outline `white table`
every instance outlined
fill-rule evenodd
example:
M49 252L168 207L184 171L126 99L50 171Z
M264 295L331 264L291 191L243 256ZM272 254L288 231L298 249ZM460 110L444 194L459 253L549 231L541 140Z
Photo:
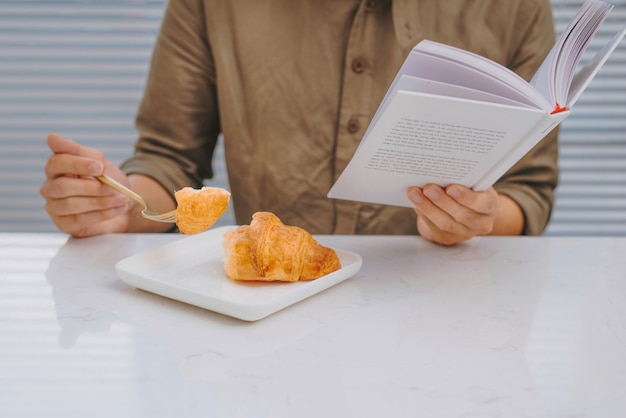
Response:
M118 260L184 237L172 234L144 235L112 235L72 240L61 234L7 234L0 234L0 417L291 417L443 417L622 418L626 416L626 238L485 237L451 248L438 247L415 237L319 237L324 244L360 253L365 261L361 271L351 279L257 322L242 321L129 287L118 278L113 267Z

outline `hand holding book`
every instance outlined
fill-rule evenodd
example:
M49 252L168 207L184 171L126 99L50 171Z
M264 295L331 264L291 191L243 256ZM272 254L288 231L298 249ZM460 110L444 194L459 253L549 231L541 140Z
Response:
M587 0L558 40L530 83L509 69L486 58L460 49L427 40L418 43L406 59L381 103L352 159L328 194L332 198L361 201L409 207L413 206L406 196L406 188L431 183L442 185L460 184L478 191L487 189L547 134L569 115L572 107L600 68L626 34L626 29L621 31L584 67L576 72L583 52L613 6L598 0Z

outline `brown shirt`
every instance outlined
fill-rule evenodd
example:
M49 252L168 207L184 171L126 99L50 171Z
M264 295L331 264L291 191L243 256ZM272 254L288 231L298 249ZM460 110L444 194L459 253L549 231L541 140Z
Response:
M549 0L412 0L255 0L170 0L154 52L152 67L137 118L139 137L135 155L123 165L124 171L151 175L172 193L184 186L201 187L203 180L212 177L211 158L219 133L223 133L227 167L237 223L249 223L254 211L273 211L287 224L300 226L314 233L369 234L416 234L416 215L412 209L334 200L325 195L349 161L389 85L411 48L424 38L457 46L483 55L508 67L529 80L554 43L554 29ZM501 179L495 188L517 200L526 217L525 234L540 234L548 223L558 177L556 132L551 134Z

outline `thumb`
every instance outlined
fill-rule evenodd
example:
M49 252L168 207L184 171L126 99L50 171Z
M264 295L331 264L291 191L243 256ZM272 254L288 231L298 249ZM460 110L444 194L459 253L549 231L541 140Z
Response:
M52 152L56 155L68 155L82 157L80 160L71 160L75 164L79 164L82 168L78 171L70 171L76 174L80 173L92 175L98 175L102 173L107 162L103 154L97 149L87 147L69 139L67 139L55 133L50 133L47 137L47 143ZM77 170L78 166L73 168Z
M74 141L66 139L59 135L55 133L49 133L46 140L48 146L53 153L66 153L70 154L79 155L80 149L80 145Z
M54 154L66 154L98 160L103 167L107 160L99 150L82 145L70 139L67 139L55 133L49 133L47 137L47 143L49 147Z

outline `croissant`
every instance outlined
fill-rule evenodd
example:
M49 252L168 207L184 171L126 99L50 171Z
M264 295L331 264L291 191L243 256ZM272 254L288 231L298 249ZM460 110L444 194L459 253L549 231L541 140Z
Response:
M298 227L284 225L278 217L270 212L256 212L253 216L250 225L244 225L234 230L224 233L225 269L226 276L233 280L258 281L279 281L294 282L300 280L314 280L341 268L341 263L335 251L318 243L306 230Z
M175 222L181 233L186 234L195 234L204 231L213 225L226 210L228 206L230 198L230 192L222 188L210 187L203 187L200 189L196 189L189 187L185 187L175 192L175 197L177 204L175 215Z

